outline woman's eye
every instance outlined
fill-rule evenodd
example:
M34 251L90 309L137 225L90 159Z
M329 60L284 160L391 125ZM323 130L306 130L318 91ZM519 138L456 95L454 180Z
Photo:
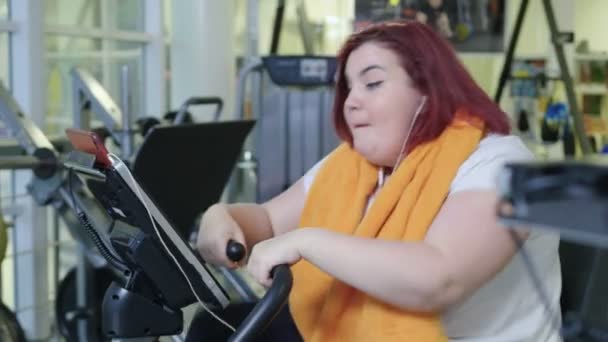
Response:
M370 89L374 89L381 85L384 82L382 81L378 81L376 82L367 83L366 85L366 88Z

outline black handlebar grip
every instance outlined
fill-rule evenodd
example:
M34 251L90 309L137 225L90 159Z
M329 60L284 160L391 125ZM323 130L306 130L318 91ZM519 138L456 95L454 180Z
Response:
M293 277L288 265L277 265L272 271L273 280L272 285L268 290L264 296L256 305L235 331L228 341L230 342L243 341L251 341L256 339L260 334L277 315L287 302L293 283Z
M244 245L236 241L231 239L230 241L229 239L226 249L226 254L229 260L230 260L234 262L238 262L242 260L244 258L246 250Z

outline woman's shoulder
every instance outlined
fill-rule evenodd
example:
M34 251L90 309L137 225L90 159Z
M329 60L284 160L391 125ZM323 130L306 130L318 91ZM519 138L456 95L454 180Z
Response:
M466 190L492 190L496 189L499 175L504 166L509 162L533 160L534 156L519 137L514 135L507 135L489 134L480 141L477 147L473 152L463 163L460 167L451 185L450 193Z
M532 159L535 157L532 153L525 145L521 138L515 135L509 135L489 134L480 141L478 146L469 159L505 158L528 159Z

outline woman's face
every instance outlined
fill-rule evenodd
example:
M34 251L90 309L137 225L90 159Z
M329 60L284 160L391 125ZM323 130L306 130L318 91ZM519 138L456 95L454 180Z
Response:
M409 76L401 66L398 57L390 50L377 43L369 42L352 51L346 63L345 74L349 90L348 95L344 103L344 116L353 138L353 147L370 162L379 166L394 167L413 120L415 113L422 104L422 95L414 86Z

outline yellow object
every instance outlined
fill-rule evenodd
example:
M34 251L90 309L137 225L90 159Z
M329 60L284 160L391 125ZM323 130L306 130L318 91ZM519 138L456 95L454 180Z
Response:
M471 33L470 28L466 25L461 23L457 23L455 28L456 36L458 41L463 41L467 39L470 35Z
M389 2L391 6L398 6L400 2L400 0L390 0Z
M482 136L483 125L479 120L459 112L452 124L435 140L417 147L405 159L379 192L367 213L363 216L369 196L375 189L378 178L378 167L371 164L346 144L339 146L324 163L315 178L302 215L300 227L321 227L334 231L360 237L407 241L422 241L449 192L450 185L458 169L474 150ZM290 309L299 330L306 341L447 341L438 316L404 311L377 300L333 278L308 262L303 260L293 266L294 284L290 297ZM407 260L403 260L403 267L414 267Z
M547 110L549 102L549 100L546 96L542 95L540 95L537 99L537 111L540 113L545 113Z

